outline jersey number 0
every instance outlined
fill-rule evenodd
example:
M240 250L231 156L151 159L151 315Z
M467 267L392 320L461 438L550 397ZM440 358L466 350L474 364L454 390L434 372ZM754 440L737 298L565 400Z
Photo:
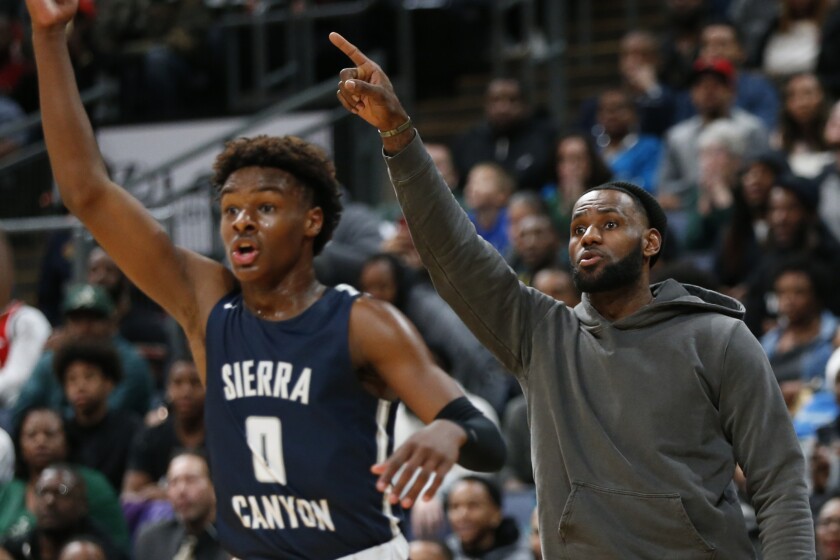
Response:
M249 416L245 422L245 426L247 437L247 442L252 452L254 472L257 482L287 484L287 480L282 447L282 436L280 419L276 417L256 416Z

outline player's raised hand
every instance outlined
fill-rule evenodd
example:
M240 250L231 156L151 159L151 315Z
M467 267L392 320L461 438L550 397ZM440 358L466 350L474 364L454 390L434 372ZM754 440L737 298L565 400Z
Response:
M431 423L407 439L387 460L372 467L372 472L379 475L377 490L384 492L390 488L390 502L397 503L402 496L402 507L409 508L416 501L434 473L435 478L423 495L424 500L430 500L439 488L445 476L458 459L460 447L466 438L464 430L453 422L439 420Z
M406 122L408 117L395 93L389 78L380 67L355 46L338 33L332 32L329 36L330 41L352 61L355 67L342 69L340 73L339 89L337 95L339 100L344 107L381 131L393 130Z
M26 4L31 18L34 31L45 30L59 30L63 31L68 22L71 21L77 12L79 0L26 0Z

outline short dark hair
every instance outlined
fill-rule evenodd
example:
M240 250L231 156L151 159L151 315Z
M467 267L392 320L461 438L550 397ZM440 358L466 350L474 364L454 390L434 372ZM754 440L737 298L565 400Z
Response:
M390 253L382 253L374 254L365 259L360 270L363 271L369 266L376 263L383 263L390 269L393 276L396 289L395 300L392 304L398 309L404 309L407 303L409 294L414 285L414 283L410 273L406 267L397 257ZM361 277L358 282L361 284Z
M592 190L614 190L622 192L630 196L636 206L646 216L649 226L659 232L662 238L662 245L664 245L667 228L667 217L664 211L654 196L635 184L624 181L612 181L593 188ZM662 247L660 247L660 251L649 259L651 268L658 259L662 251Z
M319 254L331 237L339 222L342 208L339 185L336 179L334 166L323 150L313 144L293 136L275 137L263 135L250 138L238 138L227 142L223 151L215 159L211 183L218 192L233 172L246 167L266 167L280 169L292 175L311 193L313 206L320 207L324 214L324 222L321 230L314 240L313 250L315 255Z
M474 482L484 487L492 502L500 509L502 508L502 493L499 485L493 480L487 477L475 475L466 475L457 480L452 486L452 489L458 482Z
M809 278L815 298L820 302L825 302L831 289L831 277L829 271L822 265L814 260L806 254L794 254L779 262L773 270L772 283L774 287L779 278L784 274L789 273L800 273L805 275Z
M68 368L75 362L82 362L94 365L102 372L103 376L117 384L122 378L123 373L119 357L113 345L105 341L87 338L76 338L67 341L56 351L53 361L53 369L60 383L64 385Z

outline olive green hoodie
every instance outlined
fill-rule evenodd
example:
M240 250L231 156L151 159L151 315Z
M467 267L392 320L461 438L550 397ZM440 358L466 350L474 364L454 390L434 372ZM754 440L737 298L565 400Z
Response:
M743 307L736 301L716 293L668 281L652 287L654 301L621 321L608 322L591 306L586 295L574 310L520 283L499 254L479 237L437 174L418 137L403 152L385 160L419 253L439 292L473 332L519 379L527 400L544 557L552 559L647 558L657 559L750 558L753 554L732 480L736 463L743 467L757 515L765 560L789 560L814 557L813 529L804 477L804 461L777 384L760 345L741 321Z

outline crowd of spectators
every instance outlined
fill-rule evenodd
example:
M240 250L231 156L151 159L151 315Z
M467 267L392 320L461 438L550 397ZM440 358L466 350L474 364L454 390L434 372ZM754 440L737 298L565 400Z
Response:
M834 288L840 269L840 73L837 63L840 3L823 0L749 1L663 0L671 26L661 37L644 29L628 30L620 42L614 84L581 103L572 128L527 105L522 83L507 75L487 82L484 118L450 144L428 143L434 162L480 234L504 256L523 282L574 307L578 302L567 251L571 205L584 191L610 180L631 181L658 197L669 216L667 243L653 274L722 291L745 304L746 322L767 353L808 460L819 557L837 559L840 517L840 293ZM68 282L73 239L58 236L43 273L38 307L13 300L13 270L9 245L0 237L0 556L18 558L23 546L48 551L43 558L228 558L215 542L212 492L204 452L203 385L172 321L141 296L102 249L91 250L84 285ZM348 283L397 307L414 323L437 360L502 427L510 449L508 466L494 479L463 472L447 481L437 502L416 505L407 522L413 558L540 559L538 531L531 519L535 505L526 406L518 387L433 290L402 219L352 200L346 193L344 218L315 266L324 284ZM112 2L101 5L86 1L70 34L79 81L93 80L104 70L124 84L122 105L139 119L184 115L183 97L218 84L214 66L201 63L218 47L211 25L219 10L193 0ZM12 11L0 16L0 122L7 104L19 113L34 106L23 17ZM403 410L402 429L411 430L416 420ZM744 512L749 513L749 497L741 487Z

